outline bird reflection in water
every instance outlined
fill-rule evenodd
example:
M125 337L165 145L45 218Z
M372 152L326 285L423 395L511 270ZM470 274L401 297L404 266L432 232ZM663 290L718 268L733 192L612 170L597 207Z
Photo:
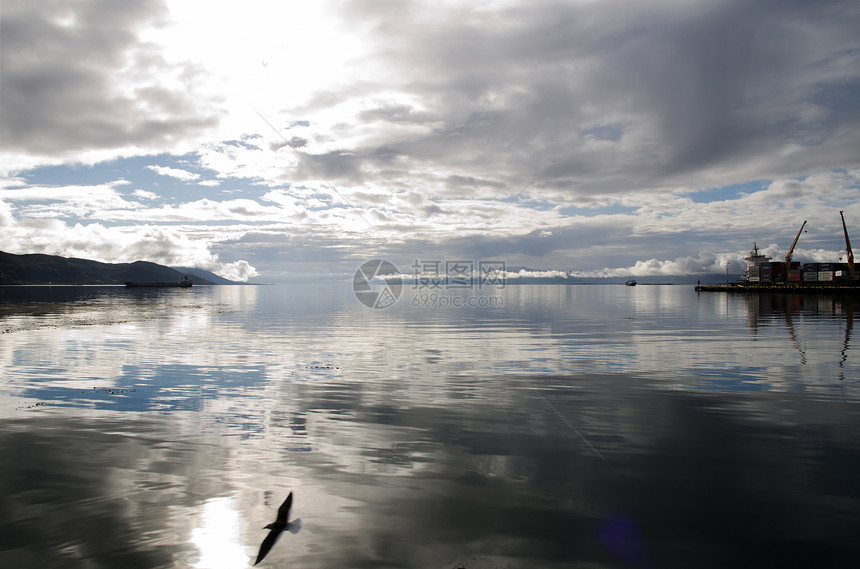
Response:
M296 519L290 522L288 520L293 498L292 491L288 496L278 510L276 520L262 528L271 530L261 544L257 558L254 564L255 566L262 561L271 549L283 531L286 530L294 534L300 530L301 526L301 519Z

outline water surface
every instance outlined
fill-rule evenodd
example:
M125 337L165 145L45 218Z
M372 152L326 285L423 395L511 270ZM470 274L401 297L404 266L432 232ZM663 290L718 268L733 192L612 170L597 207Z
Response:
M427 306L406 286L397 304L378 311L359 304L348 285L127 289L120 287L7 287L0 295L0 567L242 567L253 563L268 524L289 491L295 491L293 515L303 520L299 534L284 534L260 566L269 567L730 567L854 567L860 556L860 405L860 383L852 336L856 300L836 297L698 295L688 286L512 286L475 293L498 300L473 307Z

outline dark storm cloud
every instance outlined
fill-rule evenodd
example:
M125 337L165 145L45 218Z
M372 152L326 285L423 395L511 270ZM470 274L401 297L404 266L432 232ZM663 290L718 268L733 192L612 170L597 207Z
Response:
M399 70L404 92L425 105L419 113L408 105L391 103L361 113L361 121L411 122L437 125L421 135L386 143L389 148L417 163L443 164L453 175L503 179L509 185L531 183L572 192L619 191L679 184L694 185L807 174L812 171L857 166L860 143L856 95L860 89L860 5L855 3L759 2L607 2L602 3L531 5L498 11L423 9L419 4L352 2L341 14L371 23L382 56ZM349 160L370 163L379 159L371 149L364 149Z
M75 3L10 1L3 2L1 39L2 43L2 126L0 144L7 150L60 156L75 151L165 143L215 124L215 117L201 114L199 101L194 101L185 90L167 88L162 84L168 75L176 73L178 81L189 84L200 71L191 64L179 69L169 66L152 46L140 43L136 31L144 24L155 22L164 15L165 8L160 0L139 0L124 2L94 0Z

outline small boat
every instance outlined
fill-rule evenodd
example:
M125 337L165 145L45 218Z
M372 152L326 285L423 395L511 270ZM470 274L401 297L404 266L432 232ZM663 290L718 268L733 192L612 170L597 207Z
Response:
M635 286L637 285L637 281L633 278L631 276L625 283L626 286Z
M192 287L192 281L187 276L183 276L179 281L169 282L161 282L157 281L147 282L137 282L127 281L124 283L126 287L169 287L188 288Z

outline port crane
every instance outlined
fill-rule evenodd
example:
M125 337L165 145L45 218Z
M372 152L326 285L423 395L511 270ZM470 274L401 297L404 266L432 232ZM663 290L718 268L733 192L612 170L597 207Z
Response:
M790 268L790 263L791 259L794 249L805 226L808 220L804 220L802 225L789 250L785 258L785 271L788 272Z
M848 267L848 272L849 278L854 278L855 271L854 268L854 256L851 247L846 225L844 219L843 211L840 210L840 215L842 222L844 233L845 238L847 255Z

